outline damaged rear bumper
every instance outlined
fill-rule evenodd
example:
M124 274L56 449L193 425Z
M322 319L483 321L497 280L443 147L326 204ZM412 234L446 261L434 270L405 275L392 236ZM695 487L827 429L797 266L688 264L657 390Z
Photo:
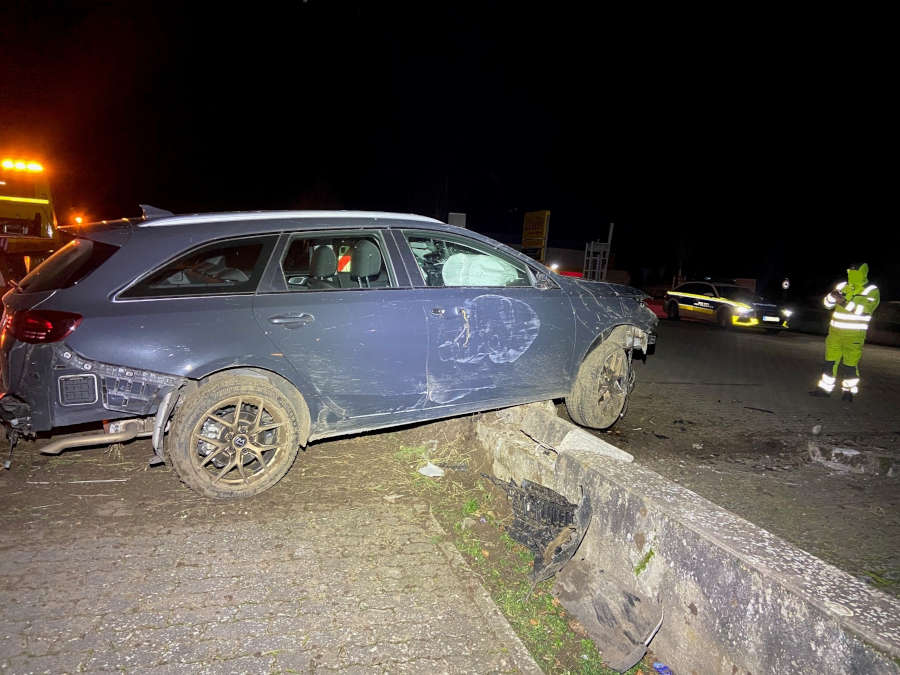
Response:
M104 420L153 415L166 395L184 384L185 378L86 359L62 343L38 344L17 343L8 351L2 365L2 397L0 401L0 421L27 435L60 427Z

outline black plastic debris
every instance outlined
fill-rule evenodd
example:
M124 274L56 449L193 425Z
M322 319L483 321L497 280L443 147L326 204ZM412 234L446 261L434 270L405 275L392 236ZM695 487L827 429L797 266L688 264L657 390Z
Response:
M530 549L535 557L534 566L529 576L535 584L556 574L572 557L583 539L589 525L591 516L590 500L585 493L578 505L573 504L560 494L548 488L524 479L519 487L513 479L507 482L482 474L506 492L513 509L514 519L507 532L512 539Z

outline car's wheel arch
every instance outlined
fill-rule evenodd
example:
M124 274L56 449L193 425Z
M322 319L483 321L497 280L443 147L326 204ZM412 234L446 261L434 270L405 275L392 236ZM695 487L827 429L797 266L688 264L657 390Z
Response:
M644 329L632 323L622 323L607 328L597 336L576 362L576 371L588 356L602 344L611 341L619 344L625 349L632 348L635 329L636 330L646 333Z

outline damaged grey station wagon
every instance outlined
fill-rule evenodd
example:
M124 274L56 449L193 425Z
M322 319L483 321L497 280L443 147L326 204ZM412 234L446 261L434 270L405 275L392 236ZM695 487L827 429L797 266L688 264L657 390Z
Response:
M420 216L387 213L303 211L236 213L179 216L147 207L144 218L98 223L73 231L74 238L4 295L0 360L0 415L13 446L17 438L105 420L104 432L61 436L41 449L46 453L149 436L158 461L170 462L186 485L211 498L247 497L271 487L289 470L300 449L313 440L555 398L564 398L572 420L587 427L606 428L623 415L633 380L632 360L651 352L657 320L635 288L558 276L526 256L482 235Z

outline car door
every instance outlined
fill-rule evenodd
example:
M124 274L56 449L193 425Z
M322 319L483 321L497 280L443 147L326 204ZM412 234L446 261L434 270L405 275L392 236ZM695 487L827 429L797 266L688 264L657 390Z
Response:
M693 282L680 285L672 294L677 298L680 310L684 317L703 321L714 321L716 304L712 287L706 283Z
M422 295L428 328L427 403L432 407L478 403L502 405L524 400L560 396L568 391L571 377L570 366L574 345L574 317L570 300L547 275L543 288L538 287L528 265L473 238L437 232L409 230L397 235L400 245L407 243L406 257L415 261L415 271L421 274Z
M421 307L417 305L402 265L396 273L381 230L335 230L288 233L270 269L276 273L268 274L269 289L257 295L254 306L256 319L319 399L327 426L339 425L355 418L392 414L424 406L426 390L426 326Z
M697 297L693 299L693 310L696 318L709 322L715 322L717 318L716 312L720 304L713 286L706 283L700 283L695 285L697 286Z

